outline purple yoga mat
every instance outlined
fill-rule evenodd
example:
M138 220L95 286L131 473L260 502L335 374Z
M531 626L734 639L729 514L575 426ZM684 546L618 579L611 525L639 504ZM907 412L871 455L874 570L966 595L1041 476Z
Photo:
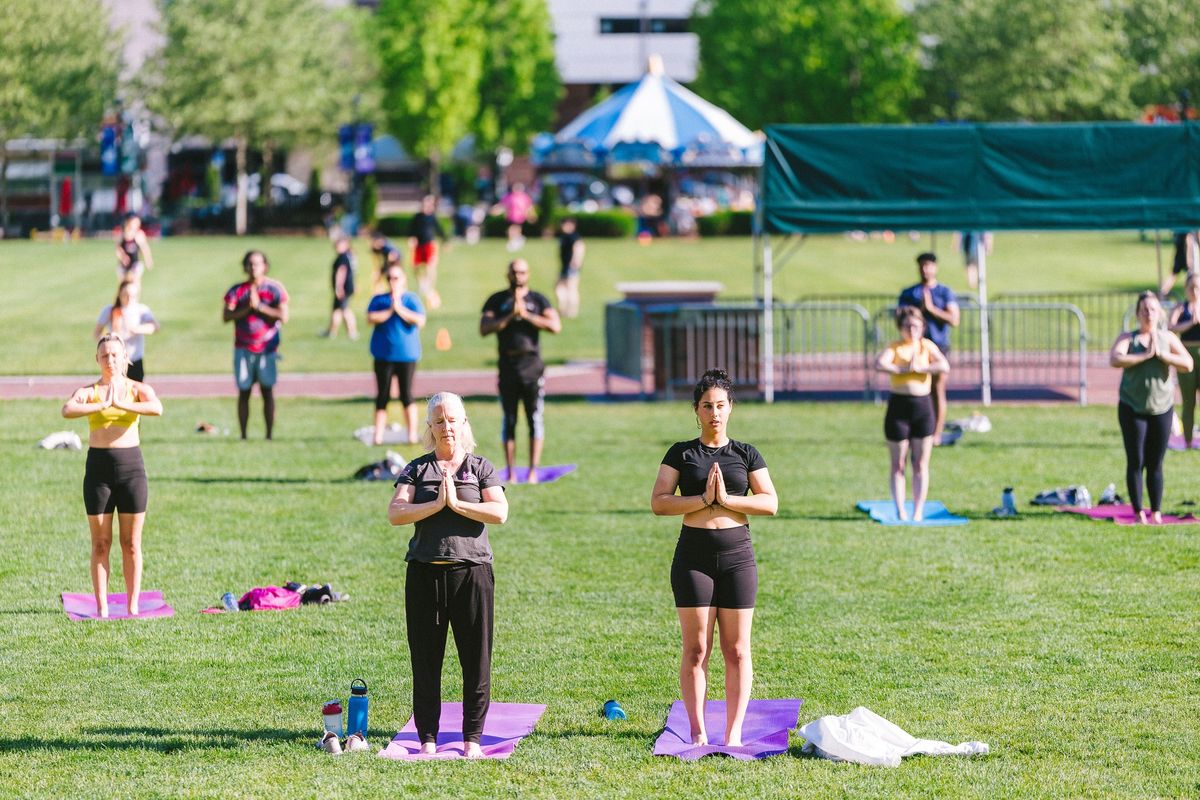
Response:
M139 619L153 617L173 617L174 609L165 602L161 591L145 591L139 593L139 614L134 618L128 613L127 593L111 593L107 595L109 615L106 620L129 619ZM93 619L100 620L94 596L90 594L63 592L62 597L64 609L68 616L74 620Z
M547 707L545 704L493 703L490 706L480 744L485 758L508 759L521 739L530 734ZM436 751L434 755L419 755L420 743L412 717L404 727L377 756L397 760L427 760L463 758L465 748L462 733L462 703L442 703Z
M1168 448L1172 450L1183 451L1188 449L1185 445L1185 441L1181 435L1170 435L1168 443ZM1192 442L1191 449L1200 449L1200 437L1194 437Z
M573 464L565 465L543 466L537 467L537 475L540 483L547 483L552 482L576 470L577 466ZM528 483L529 467L515 467L516 477L515 483ZM507 482L509 479L507 467L503 467L498 472L499 479Z
M785 753L789 746L789 731L797 727L800 708L803 700L799 699L750 700L743 725L743 746L732 747L722 744L726 720L725 701L708 701L705 710L705 725L711 744L698 746L691 744L689 721L682 701L676 701L669 711L664 730L655 742L653 755L673 756L688 761L711 755L724 755L743 760L752 760Z
M1105 505L1089 508L1065 507L1058 507L1057 510L1069 513L1075 513L1099 520L1110 520L1120 525L1131 525L1140 524L1131 505ZM1199 524L1200 520L1190 514L1182 517L1164 514L1161 524Z

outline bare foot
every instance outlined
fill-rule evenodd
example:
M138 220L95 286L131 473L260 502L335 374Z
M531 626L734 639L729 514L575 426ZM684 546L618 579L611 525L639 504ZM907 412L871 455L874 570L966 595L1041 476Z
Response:
M432 742L423 742L420 748L419 753L423 755L434 755L436 752L436 743Z
M1153 511L1151 517L1152 523L1157 525L1161 525L1163 521L1161 511Z
M904 522L908 521L908 517L906 508L902 506L897 506L896 511L898 520Z
M483 753L480 744L477 742L465 742L464 758L475 759L483 758Z
M698 746L704 746L709 744L706 733L707 732L692 733L692 744Z
M1142 509L1137 512L1138 518L1139 523L1144 524L1149 524L1149 519L1147 513L1145 509Z
M531 467L528 476L527 483L531 484L535 484L539 483L539 479L536 467Z
M99 618L103 619L107 619L109 617L109 613L107 608L100 608L99 611Z

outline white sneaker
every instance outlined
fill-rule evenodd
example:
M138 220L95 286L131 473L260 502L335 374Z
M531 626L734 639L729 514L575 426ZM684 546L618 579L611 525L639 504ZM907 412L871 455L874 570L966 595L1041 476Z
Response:
M346 752L360 752L369 751L370 747L363 734L359 732L355 732L347 738L345 748Z
M330 731L326 731L320 743L320 748L326 752L334 755L338 755L342 754L342 747L336 734Z

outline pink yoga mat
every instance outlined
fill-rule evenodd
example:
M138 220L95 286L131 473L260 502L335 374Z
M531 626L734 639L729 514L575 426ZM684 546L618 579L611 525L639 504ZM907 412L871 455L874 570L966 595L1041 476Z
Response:
M521 739L530 734L547 707L543 704L493 703L490 706L480 744L485 758L508 759ZM463 758L465 748L462 736L462 703L442 703L436 751L434 755L419 755L420 744L412 718L384 749L377 756L397 760L438 760Z
M1184 438L1180 435L1172 435L1169 437L1168 448L1172 450L1183 451L1188 449L1185 445ZM1200 449L1200 436L1195 436L1192 442L1191 449Z
M1080 514L1096 520L1110 520L1120 525L1131 525L1140 524L1131 505L1105 505L1091 508L1063 507L1057 507L1058 511ZM1182 517L1164 514L1161 524L1199 524L1200 520L1190 514Z
M139 593L139 614L133 618L128 612L127 593L111 593L107 595L109 615L106 619L99 617L94 596L90 594L63 592L62 597L64 610L72 620L92 619L99 620L138 619L154 617L173 617L174 609L165 602L161 591L145 591Z
M691 743L689 722L682 701L675 701L669 712L664 730L655 742L653 754L678 757L683 760L696 760L704 756L723 755L742 760L760 759L787 752L789 745L789 731L798 726L798 715L803 701L799 699L750 700L743 726L742 747L725 746L723 738L726 721L725 701L707 701L705 708L705 724L710 744L697 746Z

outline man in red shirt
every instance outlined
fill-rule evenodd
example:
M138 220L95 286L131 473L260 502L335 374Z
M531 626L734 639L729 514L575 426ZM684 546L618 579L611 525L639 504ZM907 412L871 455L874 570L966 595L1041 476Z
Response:
M246 440L250 396L253 385L258 382L263 400L267 440L272 439L275 411L273 392L277 372L276 366L281 326L288 320L288 293L282 284L267 277L269 266L265 253L251 249L243 258L243 268L249 279L230 288L224 298L223 321L235 323L234 370L238 391L238 414L241 438Z

